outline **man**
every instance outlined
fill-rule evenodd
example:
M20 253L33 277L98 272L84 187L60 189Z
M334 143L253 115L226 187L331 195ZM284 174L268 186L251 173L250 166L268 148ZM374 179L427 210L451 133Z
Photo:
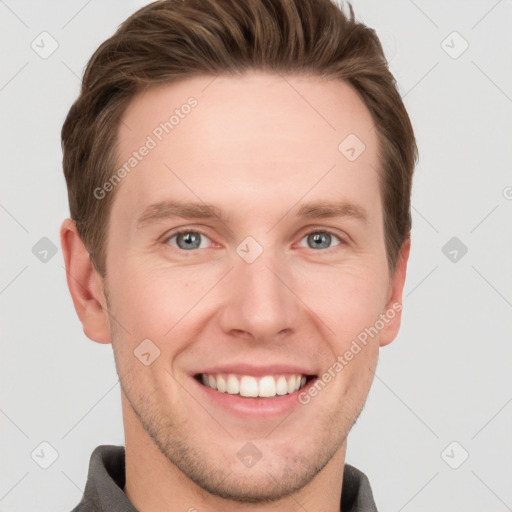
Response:
M345 463L347 436L363 407L374 375L379 349L395 339L400 325L402 293L409 251L411 179L417 154L413 130L375 33L328 0L169 0L152 3L132 15L93 55L85 71L82 90L63 125L64 170L68 186L71 216L60 228L68 285L86 336L99 343L112 343L121 386L125 447L100 445L92 454L85 494L75 511L240 511L269 510L376 511L369 482L363 472Z

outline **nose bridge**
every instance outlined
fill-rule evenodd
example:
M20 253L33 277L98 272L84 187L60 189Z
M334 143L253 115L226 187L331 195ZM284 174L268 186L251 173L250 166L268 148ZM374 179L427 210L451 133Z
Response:
M251 258L246 256L257 249L249 241L247 245L241 244L238 248L232 277L230 297L226 304L229 309L225 317L228 323L223 326L229 330L246 331L256 339L270 338L277 335L284 330L294 328L297 320L297 299L288 287L291 277L283 259L273 248L260 249L258 256L253 252ZM244 254L243 249L248 250Z

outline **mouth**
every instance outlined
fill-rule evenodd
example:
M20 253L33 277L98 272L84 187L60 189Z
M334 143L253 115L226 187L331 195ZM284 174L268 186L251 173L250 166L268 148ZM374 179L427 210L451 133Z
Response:
M229 373L198 373L193 376L198 383L205 387L223 394L236 396L244 398L265 398L263 399L283 397L287 395L293 395L310 384L318 376L312 375L295 373L291 374L273 374L258 376Z

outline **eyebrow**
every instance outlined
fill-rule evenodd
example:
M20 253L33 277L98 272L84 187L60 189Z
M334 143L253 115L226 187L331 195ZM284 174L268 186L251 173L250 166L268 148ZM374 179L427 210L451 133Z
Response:
M365 209L358 205L342 201L338 202L321 202L304 204L297 212L297 217L310 219L317 218L351 217L366 223L368 220L368 215Z
M230 217L225 215L216 206L203 203L195 203L176 201L163 201L151 205L142 213L137 222L137 226L140 228L146 225L163 219L176 217L188 219L209 219L216 218L225 223L229 221Z
M153 204L146 208L137 221L138 228L141 228L156 221L169 218L200 219L217 219L226 224L232 219L232 215L227 215L214 205L204 203L186 202L174 200L172 201L163 201ZM296 217L308 219L323 218L347 217L357 219L367 224L368 216L366 210L361 206L343 201L335 202L320 201L303 204L296 212Z

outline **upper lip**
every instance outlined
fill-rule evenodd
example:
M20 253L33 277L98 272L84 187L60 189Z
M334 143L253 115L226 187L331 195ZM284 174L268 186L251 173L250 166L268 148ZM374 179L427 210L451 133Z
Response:
M280 364L253 365L244 363L239 364L234 364L214 366L206 368L194 373L193 375L202 374L239 374L258 377L261 377L274 374L290 374L313 375L317 373L304 367Z

